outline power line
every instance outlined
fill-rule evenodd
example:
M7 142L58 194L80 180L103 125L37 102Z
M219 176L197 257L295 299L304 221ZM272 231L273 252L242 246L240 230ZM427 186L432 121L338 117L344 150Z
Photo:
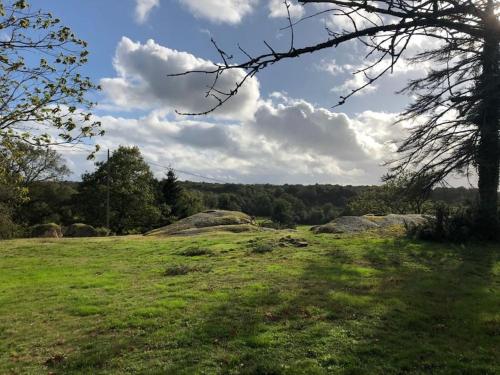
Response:
M203 179L225 184L230 183L229 181L215 178L206 176L192 172L175 168L169 167L153 162L149 160L145 159L148 163L148 164L152 165L168 170L172 169L172 170L181 174L187 175ZM64 147L62 148L70 149L68 148L84 151L90 152L92 149L86 149L82 146L92 147L90 145L82 144L75 144L73 145ZM94 154L99 155L106 151L102 150ZM108 151L108 161L109 159L109 149Z
M217 182L222 183L230 183L230 182L211 177L206 176L187 171L182 170L170 167L168 167L149 161L147 162L150 164L164 169L171 170L172 170L179 173L188 175L200 178Z

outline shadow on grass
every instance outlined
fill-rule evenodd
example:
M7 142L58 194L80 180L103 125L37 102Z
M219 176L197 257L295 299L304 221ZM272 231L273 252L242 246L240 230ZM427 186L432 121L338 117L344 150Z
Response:
M157 325L140 335L127 337L99 336L88 341L96 350L82 345L79 353L54 368L74 372L88 369L113 368L118 358L136 350L138 361L151 360L146 352L156 352L147 373L190 374L194 373L241 374L495 374L498 369L500 322L498 314L500 303L492 270L499 252L492 246L464 248L446 245L416 243L403 240L389 240L368 244L355 252L344 250L340 245L327 254L307 260L299 277L281 276L233 289L225 299L201 309L193 316L185 317L185 325L176 332L159 333Z
M368 294L373 297L368 309L358 309L359 315L356 324L352 327L357 344L350 350L351 358L357 359L347 366L350 371L357 373L399 374L403 373L424 374L495 374L499 371L497 359L499 354L500 303L492 269L497 259L498 251L493 245L465 247L435 244L419 244L399 240L386 242L385 246L371 248L363 254L363 260L368 261L371 267L381 272L380 283ZM353 287L350 292L353 296L366 293Z

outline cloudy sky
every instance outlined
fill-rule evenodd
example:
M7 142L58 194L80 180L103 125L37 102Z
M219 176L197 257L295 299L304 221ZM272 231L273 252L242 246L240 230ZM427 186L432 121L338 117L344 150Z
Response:
M193 69L205 69L221 59L209 41L212 37L237 59L244 59L237 47L238 43L253 55L264 51L264 39L276 49L286 49L290 43L289 34L281 29L287 22L281 0L89 0L83 1L31 0L34 7L48 9L90 44L91 57L84 71L104 88L97 98L99 105L94 112L108 134L97 141L104 148L114 149L119 145L138 145L155 172L160 176L168 165L180 170L222 181L250 183L316 183L369 184L378 183L384 171L383 162L394 158L394 143L405 135L404 126L391 124L408 102L408 98L394 93L410 78L422 73L421 69L404 63L389 76L355 97L342 107L333 108L341 95L363 83L365 78L351 73L371 61L364 57L363 46L352 44L274 66L247 82L237 97L211 116L191 117L177 115L174 111L200 112L214 105L204 94L210 81L204 74L172 78L166 75ZM344 19L324 16L302 23L296 27L296 47L328 39L324 27L337 28L347 27ZM84 149L64 150L75 180L86 170L92 170L92 163L86 161ZM296 19L316 11L310 6L304 8L292 0L291 15ZM243 73L235 70L224 76L218 84L221 89L230 87ZM187 174L179 173L183 179L204 180ZM417 40L412 48L418 48Z

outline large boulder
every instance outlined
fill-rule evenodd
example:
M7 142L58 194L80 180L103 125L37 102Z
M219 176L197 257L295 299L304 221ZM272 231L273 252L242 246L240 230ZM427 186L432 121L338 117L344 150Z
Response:
M343 216L335 219L329 223L311 228L312 231L317 234L322 233L334 233L338 234L343 233L352 233L375 229L388 228L398 226L419 226L423 225L428 221L430 217L426 215L414 214L399 215L393 214L383 216L370 215L360 216Z
M31 227L31 237L38 238L62 238L63 236L62 230L60 226L57 224L53 223L49 223L47 224L41 224Z
M148 236L186 235L191 235L210 232L225 231L238 233L252 231L258 231L259 227L254 222L251 217L241 212L220 210L208 210L180 220L173 224L160 228L151 231L145 234Z
M64 232L64 236L67 237L96 237L98 236L98 232L93 226L81 223L75 223L65 228Z
M429 215L413 214L390 214L385 216L366 215L362 216L372 221L380 226L384 228L388 227L397 226L419 226L423 225L428 222L431 217Z
M324 233L347 233L364 231L380 227L376 223L364 217L356 216L342 216L324 225L317 226L312 228L312 231L317 234Z

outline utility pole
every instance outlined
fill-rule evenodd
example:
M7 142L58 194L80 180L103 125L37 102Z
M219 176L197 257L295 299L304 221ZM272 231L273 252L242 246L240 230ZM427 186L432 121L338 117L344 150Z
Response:
M110 151L108 148L107 155L107 186L106 207L106 226L109 231L110 228L110 170L111 172L110 165Z

